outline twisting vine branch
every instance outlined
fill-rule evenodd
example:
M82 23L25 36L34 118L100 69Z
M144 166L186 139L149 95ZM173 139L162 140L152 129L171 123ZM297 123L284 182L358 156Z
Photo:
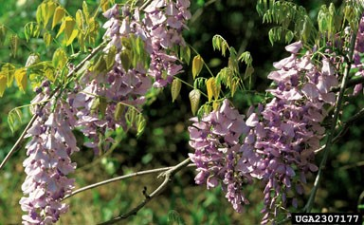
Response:
M357 31L354 31L351 39L349 52L346 58L345 56L346 65L343 78L341 83L339 95L337 99L335 112L332 121L331 127L328 132L328 136L327 137L323 155L315 181L308 200L303 210L306 212L310 212L318 189L320 180L322 176L322 172L326 164L329 152L332 144L336 126L343 101L344 97L344 93L347 86L349 74L351 67L352 60L356 41L356 35Z
M155 173L162 172L173 169L174 167L175 166L171 167L167 167L154 169L137 172L129 174L116 177L106 180L96 183L92 184L76 190L74 191L70 194L64 197L63 201L64 200L82 192L96 188L110 183L122 180L129 178L145 175ZM195 166L195 164L189 164L185 167L191 167Z
M109 225L114 224L133 215L134 215L150 201L162 192L169 182L174 175L176 173L187 166L190 162L190 161L189 157L183 161L175 166L174 166L170 168L166 171L160 174L158 177L164 176L164 180L149 196L146 192L146 186L143 191L143 195L145 196L145 199L138 205L134 208L128 212L122 215L117 216L110 220L102 223L97 224L100 225Z
M22 133L18 139L4 159L1 163L0 166L0 171L14 153L16 151L20 148L26 134L28 130L33 124L38 117L39 116L35 113L24 129ZM75 72L79 71L85 63L94 57L99 51L103 49L103 48L107 43L107 41L103 41L100 45L93 49L93 51L87 56L75 67L67 74L67 78L69 78L73 76ZM57 86L57 88L49 95L48 99L45 100L45 103L41 104L40 109L42 110L46 104L46 102L50 99L60 90L61 86Z

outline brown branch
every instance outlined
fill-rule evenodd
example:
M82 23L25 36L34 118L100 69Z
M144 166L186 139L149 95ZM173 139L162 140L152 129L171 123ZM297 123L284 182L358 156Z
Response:
M174 166L172 167L167 167L149 170L137 172L129 174L116 177L106 180L96 183L80 188L74 191L70 194L65 196L63 199L64 200L82 192L96 188L107 184L125 179L140 176L155 173L162 172L170 170L174 168ZM195 166L195 164L188 164L187 167L191 167Z
M14 145L1 163L0 166L0 171L14 153L16 151L20 148L26 134L28 130L33 124L38 117L38 116L39 115L35 114L33 116ZM105 41L102 43L97 47L86 57L72 70L67 74L67 78L68 78L72 77L74 73L81 69L81 68L85 63L96 55L107 43L107 41ZM40 109L41 111L47 103L48 99L49 100L60 90L61 86L58 86L49 96L45 101L45 103L41 104Z
M109 225L114 224L133 215L134 215L141 209L150 201L155 197L161 193L165 188L171 179L174 175L176 173L185 167L190 163L190 159L188 158L177 165L172 167L166 171L161 174L157 177L164 176L164 181L156 188L152 194L148 195L146 193L146 188L144 188L143 193L145 197L145 199L138 205L134 208L128 212L122 215L117 216L110 220L102 223L97 224L100 225Z

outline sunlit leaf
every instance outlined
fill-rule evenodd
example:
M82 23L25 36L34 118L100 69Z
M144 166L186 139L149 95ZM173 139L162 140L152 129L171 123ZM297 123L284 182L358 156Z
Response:
M199 55L198 55L194 57L192 64L192 74L194 79L198 76L202 69L204 64L204 62L201 56Z
M212 77L210 78L206 81L206 85L208 97L208 101L211 101L213 97L216 99L218 99L219 93L219 88L217 87L215 78Z
M199 107L200 95L201 97L200 91L197 89L192 90L189 94L189 97L190 101L192 114L195 115Z
M16 70L15 71L14 76L17 84L20 90L25 91L25 90L27 83L27 79L26 70L25 68L21 68Z
M65 11L63 7L59 6L55 9L55 12L53 16L52 29L62 20L65 14Z
M49 32L45 32L43 35L43 39L47 47L48 46L50 45L52 41L52 37L50 33Z
M175 78L172 83L171 88L172 102L174 102L176 100L180 93L181 87L181 80L180 80L176 78Z
M5 91L7 83L7 79L6 75L5 75L0 72L0 97L2 97Z
M72 34L71 32L71 36L69 36L67 41L66 44L67 46L73 43L73 41L78 35L78 31L79 33L78 29L73 29Z
M9 63L7 63L3 65L1 69L1 73L6 76L7 80L7 86L10 87L12 85L14 77L15 67L15 66Z
M22 113L20 109L18 108L14 108L9 112L8 119L8 123L10 128L12 132L14 132L19 129L19 128L22 123Z
M66 64L68 59L67 60L67 55L65 51L61 48L59 48L54 52L53 56L52 61L53 66L58 69L62 69L64 68Z

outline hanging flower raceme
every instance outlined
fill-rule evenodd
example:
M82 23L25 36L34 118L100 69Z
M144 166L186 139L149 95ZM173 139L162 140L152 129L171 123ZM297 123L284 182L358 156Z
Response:
M223 189L226 193L226 197L236 211L241 211L242 204L249 203L242 191L243 186L252 182L252 178L259 175L259 159L256 153L253 151L254 135L251 131L253 125L250 117L245 123L244 116L239 114L237 110L232 108L227 100L224 101L219 111L214 111L202 117L200 121L195 117L191 119L194 123L189 127L190 139L190 146L195 149L195 153L190 155L191 160L196 164L198 173L195 179L197 184L206 184L208 189L213 188L221 184ZM241 136L244 137L242 143L238 140Z
M353 63L352 68L357 68L358 70L355 75L363 77L364 75L364 66L362 62L361 61L361 54L363 54L364 52L364 14L363 14L359 24L354 51L353 58ZM360 84L355 85L354 90L354 95L358 94L363 90L363 86L360 82Z
M264 189L265 199L265 207L262 212L266 213L265 219L269 218L269 212L273 212L276 217L278 208L286 206L288 192L295 192L302 195L303 189L302 184L306 183L305 177L308 172L314 172L318 169L314 162L314 150L318 149L320 145L319 141L323 136L325 132L325 128L320 125L328 114L326 110L327 106L335 104L336 98L335 93L330 92L330 89L338 84L336 74L333 66L329 59L322 59L321 66L314 65L310 58L311 54L308 52L300 58L297 53L301 47L301 42L297 42L286 47L286 50L293 55L274 64L274 66L277 70L270 73L268 78L273 80L276 85L276 89L268 90L274 97L265 107L260 114L261 120L260 124L263 128L261 132L257 132L257 138L255 147L261 156L265 166L263 179L267 182L266 188ZM291 204L297 208L297 200L293 197ZM300 179L293 179L296 177Z
M185 47L185 42L181 32L186 28L186 22L191 16L189 11L190 1L186 0L175 0L171 1L161 0L155 0L144 10L146 16L143 22L151 42L151 48L149 52L151 55L151 62L148 74L154 77L155 81L154 85L157 87L163 87L172 82L174 74L175 75L182 72L182 67L179 63L177 52L172 50L177 46Z
M327 114L325 107L335 104L336 95L329 90L338 84L333 64L329 59L324 58L319 66L312 63L310 51L300 57L298 53L301 47L301 43L297 42L285 47L291 56L273 64L277 70L270 73L268 78L274 81L276 88L267 91L274 96L268 104L249 110L248 118L244 123L243 116L230 108L226 99L220 110L212 112L202 117L201 122L194 118L194 123L189 129L191 141L190 145L195 149L195 153L190 155L197 167L198 174L195 179L197 184L207 183L208 188L217 186L221 180L222 187L227 193L227 197L237 211L241 210L241 205L248 202L242 195L242 185L251 183L253 178L261 179L266 185L264 192L263 224L269 222L271 213L276 216L279 208L283 208L287 206L288 193L293 192L302 195L307 173L316 171L317 167L314 163L314 150L318 149L326 129L321 125ZM297 200L292 197L291 202L292 206L297 206Z
M33 137L26 146L28 156L23 163L27 176L25 181L22 186L22 190L26 196L21 198L20 202L22 210L28 213L23 216L23 224L51 224L57 222L61 214L66 213L68 206L61 202L65 195L70 193L74 185L74 180L66 177L75 170L76 164L71 162L70 157L74 151L78 151L75 138L71 130L73 128L72 119L68 113L68 105L61 101L52 99L44 105L43 109L38 105L35 108L34 112L39 116L28 131L26 137ZM42 104L42 101L47 100L50 92L49 87L49 82L44 82L43 87L44 91L38 88L39 93L32 102L34 104Z

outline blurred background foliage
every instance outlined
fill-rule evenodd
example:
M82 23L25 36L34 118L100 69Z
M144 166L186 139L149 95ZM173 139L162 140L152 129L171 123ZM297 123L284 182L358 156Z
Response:
M144 114L148 120L144 134L138 137L132 132L126 135L119 131L118 137L120 141L115 150L100 160L94 156L92 151L81 146L84 139L81 135L77 135L81 150L73 156L79 168L74 175L77 188L113 177L138 171L174 165L186 158L191 150L188 145L188 136L187 129L191 115L188 97L189 87L183 86L180 97L172 105L169 87L165 89L144 107ZM185 35L186 41L198 51L215 74L227 63L227 59L222 57L220 53L213 51L211 40L215 34L221 34L239 53L250 51L253 57L254 72L251 88L263 93L269 84L266 78L272 67L272 63L288 55L284 50L285 43L270 44L267 33L272 25L264 24L255 9L255 1L228 0L192 1L191 11L192 17ZM152 201L137 214L121 224L259 224L261 215L259 211L262 205L261 187L257 185L246 188L251 205L245 207L242 214L235 213L219 188L207 191L204 186L195 186L194 181L194 168L186 168L178 174L162 195ZM363 131L364 119L356 122L333 147L316 200L314 211L351 212L356 211L362 200L359 196L364 191L363 174ZM71 206L70 211L62 217L58 224L93 224L107 220L121 213L125 213L143 200L142 190L145 185L150 192L163 181L154 175L147 175L117 182L77 195L67 200ZM0 66L7 62L23 67L30 53L37 53L42 60L50 59L59 43L53 42L49 47L45 46L40 38L25 42L23 28L26 23L35 19L35 12L40 0L2 0L0 10L0 23L6 26L9 35L18 35L20 39L20 47L16 57L11 56L8 39L0 50ZM22 214L18 202L22 195L21 185L25 177L22 165L25 156L24 149L20 149L11 159L4 169L0 173L0 224L20 224ZM20 135L21 129L12 134L7 123L7 115L12 108L28 104L34 94L29 86L25 93L14 87L6 90L4 97L0 99L1 111L0 120L0 159L1 161ZM251 103L258 103L261 99L260 95L249 93L236 93L234 99L235 105L243 114ZM348 99L342 114L344 120L349 118L364 106L361 95ZM311 18L315 20L320 6L332 2L338 6L342 1L292 1L304 6ZM59 2L73 15L81 6L82 0L60 0ZM192 84L192 77L189 66L185 66L185 72L180 77ZM29 111L24 108L21 127L25 126L30 117ZM96 10L99 1L87 0L89 7ZM304 206L307 195L299 199L299 205ZM106 19L99 17L98 22L101 28ZM312 185L314 176L308 179ZM99 41L103 32L100 27ZM317 163L322 155L318 153ZM68 54L73 51L68 47ZM310 190L310 184L305 189Z

